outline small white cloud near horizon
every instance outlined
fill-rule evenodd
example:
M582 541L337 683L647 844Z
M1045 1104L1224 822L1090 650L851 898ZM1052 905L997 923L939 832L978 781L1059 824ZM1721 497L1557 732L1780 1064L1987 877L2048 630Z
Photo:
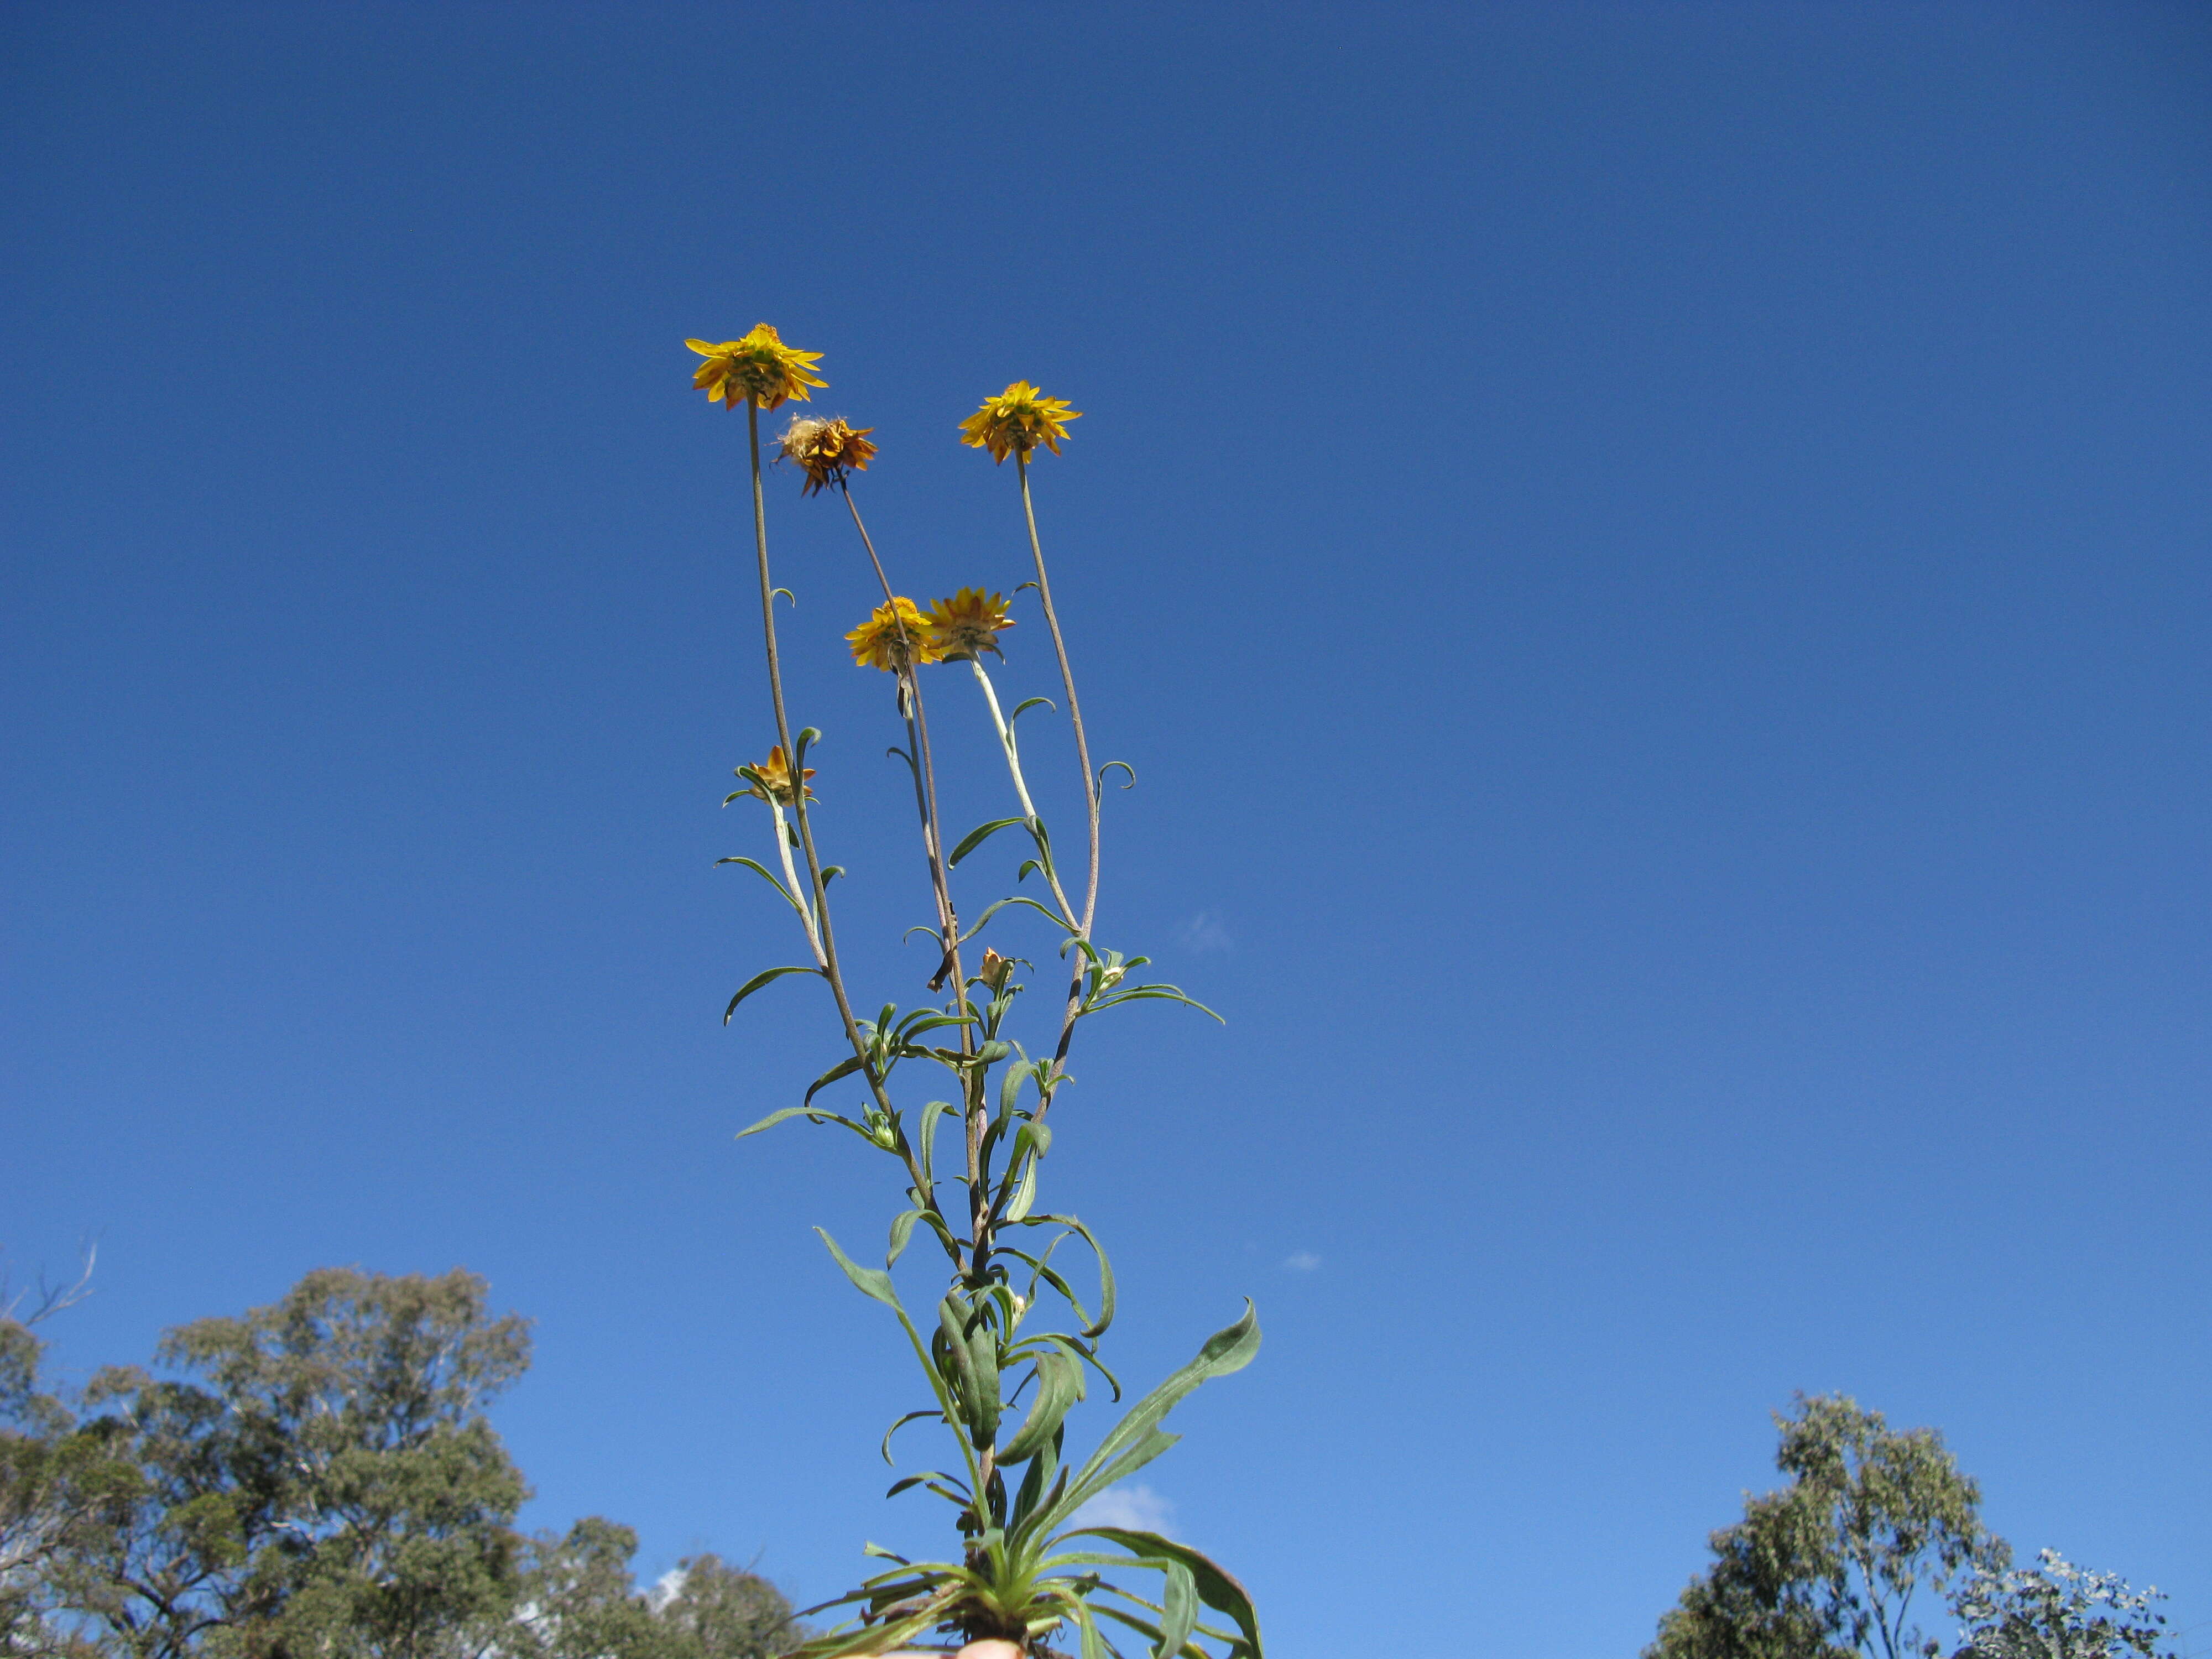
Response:
M648 1605L655 1612L660 1611L680 1593L688 1577L688 1572L683 1566L672 1568L660 1576L647 1595Z
M1086 1503L1077 1512L1073 1524L1103 1526L1157 1533L1171 1537L1176 1508L1172 1502L1145 1484L1114 1486Z
M1218 912L1209 908L1200 910L1179 926L1176 933L1176 941L1186 949L1200 954L1225 953L1234 950L1234 941Z
M1310 1272L1321 1266L1322 1259L1318 1255L1307 1250L1301 1249L1288 1256L1282 1264L1287 1269L1302 1272Z

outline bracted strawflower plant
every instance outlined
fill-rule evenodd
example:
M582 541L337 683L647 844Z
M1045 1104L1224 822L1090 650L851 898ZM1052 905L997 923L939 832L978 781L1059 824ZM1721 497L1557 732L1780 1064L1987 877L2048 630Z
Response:
M810 373L819 354L791 352L765 325L731 346L692 345L709 359L697 382L726 404L748 407L757 568L776 742L767 760L738 769L741 797L767 805L777 866L732 857L772 885L799 916L811 961L757 972L738 988L724 1018L783 975L810 975L825 982L845 1039L842 1050L793 1104L743 1131L747 1136L794 1117L845 1128L895 1164L902 1193L882 1269L864 1266L821 1235L849 1282L891 1310L920 1367L927 1394L883 1437L885 1461L902 1427L933 1421L948 1431L957 1461L897 1479L890 1494L924 1491L951 1506L955 1542L915 1558L867 1546L889 1567L813 1613L844 1608L846 1622L795 1650L792 1659L831 1659L976 1645L972 1659L1012 1648L1038 1656L1072 1644L1086 1659L1263 1659L1257 1617L1237 1581L1195 1550L1148 1531L1081 1522L1083 1506L1174 1443L1162 1421L1199 1384L1249 1364L1261 1340L1252 1309L1129 1408L1080 1457L1070 1447L1072 1414L1098 1379L1119 1401L1121 1391L1098 1347L1115 1314L1115 1279L1103 1247L1080 1218L1048 1209L1039 1189L1054 1132L1047 1122L1079 1022L1135 1000L1195 1003L1175 987L1141 980L1145 963L1094 944L1101 799L1030 503L1027 459L1039 444L1055 452L1075 411L1019 381L963 427L969 441L1017 458L1036 581L1073 729L1090 851L1079 908L1064 890L1015 744L1012 725L1040 696L1005 714L981 661L1013 623L1000 593L967 586L925 611L894 590L853 497L852 483L876 447L844 422L794 421L778 448L804 471L803 495L835 489L843 496L884 600L847 638L854 663L892 675L915 796L933 905L933 1002L858 1017L837 953L826 890L839 869L819 860L806 758L818 732L790 732L775 622L757 411L825 383ZM979 681L1021 812L975 828L946 851L921 683L925 669L964 660ZM1029 963L994 936L970 971L963 958L985 932L1042 925L1071 964L1072 985L1035 1056L1018 1039L1013 1017ZM1042 874L1050 899L1001 891L963 928L952 892L953 871L1003 829L1019 826L1032 849L1013 877ZM948 1278L932 1313L910 1316L891 1273L918 1236L940 1250ZM1095 1299L1080 1289L1055 1254L1072 1237L1091 1249L1097 1269ZM940 1081L907 1088L917 1071Z

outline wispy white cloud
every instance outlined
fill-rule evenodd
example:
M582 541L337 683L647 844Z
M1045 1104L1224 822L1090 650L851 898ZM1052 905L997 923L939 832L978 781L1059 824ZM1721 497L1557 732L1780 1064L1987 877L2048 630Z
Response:
M1115 1486L1084 1504L1077 1513L1075 1524L1103 1526L1152 1532L1172 1537L1175 1508L1173 1503L1145 1484Z
M1234 950L1234 941L1219 913L1210 908L1201 910L1180 925L1176 934L1178 942L1185 948L1197 953L1224 953Z
M1292 1254L1285 1260L1282 1266L1293 1271L1310 1272L1317 1268L1322 1263L1322 1258L1317 1255L1307 1250L1301 1249Z

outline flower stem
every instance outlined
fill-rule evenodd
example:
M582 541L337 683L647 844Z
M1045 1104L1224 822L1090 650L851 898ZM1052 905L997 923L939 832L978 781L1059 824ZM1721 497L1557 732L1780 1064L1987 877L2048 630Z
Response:
M888 1114L891 1109L889 1096L860 1036L842 978L830 923L825 884L807 812L802 762L793 744L786 708L773 611L773 594L769 563L758 429L758 398L747 398L752 501L756 534L757 560L771 693L778 736L795 781L793 806L807 866L817 923L823 970L831 989L851 1046L878 1108Z
M769 799L774 820L774 830L787 890L799 907L817 968L826 968L826 961L820 934L806 896L797 878L792 857L790 833L781 802L771 793Z
M1027 788L1019 762L1015 734L1002 714L993 684L978 657L969 657L969 664L981 689L1007 763L1012 782L1034 838L1039 842L1044 872L1066 922L1073 930L1077 925L1076 918L1051 860L1042 823Z
M899 636L905 665L899 672L901 700L914 755L918 810L921 819L926 857L939 915L942 957L932 988L950 979L956 1008L963 1012L971 1012L961 955L958 922L950 889L938 805L933 754L917 673L918 655L887 574L845 479L838 484L884 596ZM971 1282L982 1283L990 1255L990 1207L981 1166L982 1142L989 1123L981 1068L971 1066L964 1070L963 1127L970 1214L970 1254L967 1271ZM957 1028L963 1057L975 1053L974 1028L966 1023Z
M1083 780L1088 830L1088 860L1085 902L1076 937L1075 957L1062 1025L1052 1066L1052 1087L1042 1091L1036 1116L1042 1118L1062 1074L1075 1024L1080 1012L1087 954L1099 880L1100 805L1098 781L1092 767L1070 664L1053 600L1037 530L1024 452L1016 450L1019 484L1035 562L1040 598L1054 646L1066 696Z

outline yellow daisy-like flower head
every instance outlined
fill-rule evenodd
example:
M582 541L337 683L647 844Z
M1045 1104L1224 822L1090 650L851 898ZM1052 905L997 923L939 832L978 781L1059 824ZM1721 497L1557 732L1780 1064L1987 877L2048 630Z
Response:
M942 659L932 643L927 619L911 599L902 596L875 608L869 620L846 635L856 665L897 673L912 665L933 663Z
M832 483L842 483L846 470L864 470L878 448L866 437L873 428L854 428L842 417L821 419L801 416L794 417L777 443L782 458L797 463L806 474L802 493L811 495Z
M1015 452L1025 457L1041 442L1057 455L1060 441L1066 437L1066 422L1081 416L1065 401L1044 397L1038 389L1025 381L1016 381L1000 394L986 399L977 412L960 423L964 444L988 449L998 464Z
M963 587L952 597L936 601L927 619L930 643L939 660L968 660L987 652L1002 655L994 635L1014 624L1003 595L981 589Z
M749 787L737 793L787 805L793 803L791 763L780 744L773 746L767 760L738 769L737 775L748 782ZM799 781L809 800L816 797L808 781L815 774L815 768L805 768Z
M828 382L810 372L823 354L786 347L773 326L761 322L739 340L714 343L695 338L685 341L688 347L708 360L696 368L694 386L706 391L711 401L720 401L732 411L750 398L763 410L774 410L792 398L807 401L809 387L824 386Z

